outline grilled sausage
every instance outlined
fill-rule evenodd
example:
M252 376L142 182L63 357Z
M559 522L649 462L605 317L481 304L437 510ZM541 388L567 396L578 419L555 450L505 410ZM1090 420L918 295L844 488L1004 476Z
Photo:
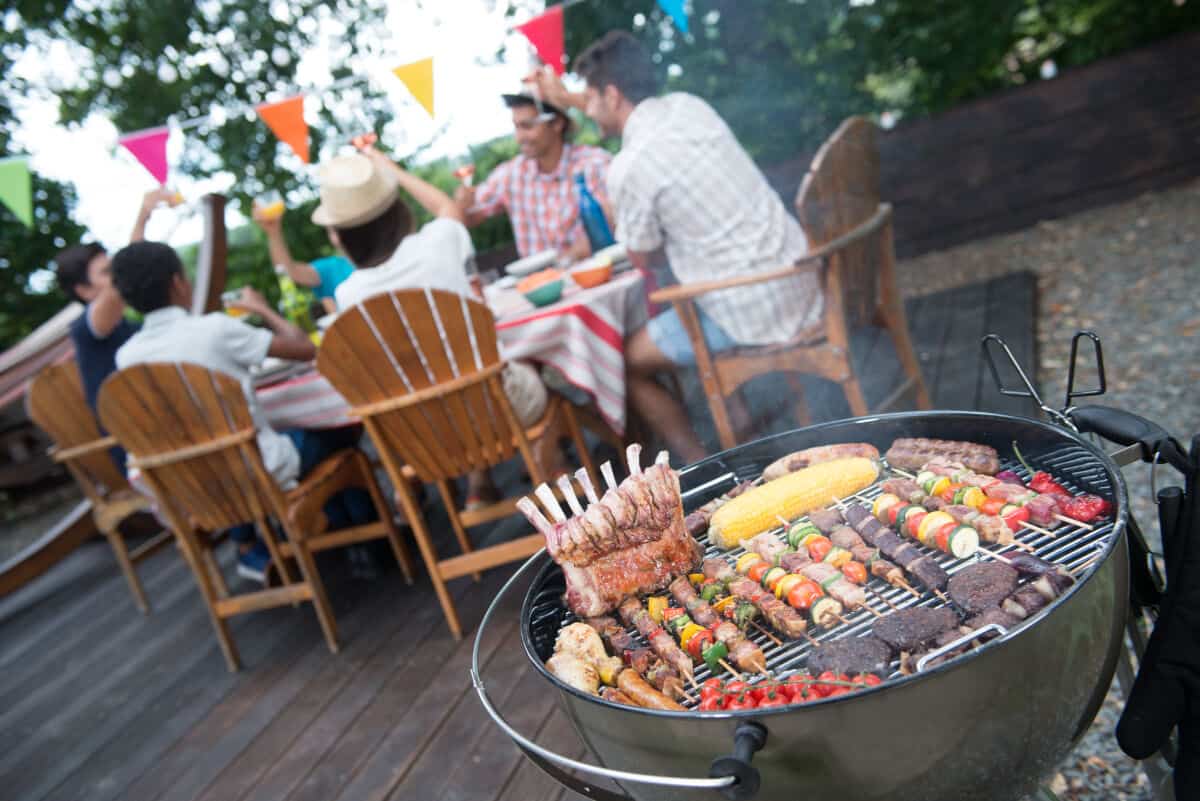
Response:
M763 481L769 481L787 474L815 464L841 458L862 457L878 460L879 456L878 448L866 443L842 443L831 445L814 447L794 452L779 459L767 466L762 473Z
M618 677L618 689L634 702L638 706L655 709L682 711L683 707L673 700L657 690L635 672L631 670L623 670Z
M612 687L605 687L601 689L600 696L606 700L616 703L628 706L637 706L629 696L619 690Z
M994 475L1000 469L998 452L989 446L969 442L922 438L902 438L894 441L885 456L890 466L912 471L919 471L930 460L939 457L961 463L974 472Z

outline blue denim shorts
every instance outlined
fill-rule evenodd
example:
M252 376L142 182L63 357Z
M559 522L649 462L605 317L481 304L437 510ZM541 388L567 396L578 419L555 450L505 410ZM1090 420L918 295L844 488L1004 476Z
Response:
M652 340L662 353L672 362L681 366L694 366L696 362L690 339L675 309L671 308L648 321L647 331ZM710 352L714 353L734 348L737 344L716 322L697 306L696 308L704 337Z

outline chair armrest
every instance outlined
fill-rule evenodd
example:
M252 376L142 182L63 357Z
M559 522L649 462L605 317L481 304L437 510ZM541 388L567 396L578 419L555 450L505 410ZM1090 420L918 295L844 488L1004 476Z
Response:
M793 264L781 269L717 281L710 281L682 284L657 290L650 295L650 300L656 303L663 303L687 300L716 291L736 287L757 284L819 270L830 255L872 234L884 225L891 216L891 204L881 203L874 215L848 232L807 253Z
M66 462L95 452L107 450L118 445L117 439L110 435L91 442L69 448L51 447L48 452L53 460L60 463Z

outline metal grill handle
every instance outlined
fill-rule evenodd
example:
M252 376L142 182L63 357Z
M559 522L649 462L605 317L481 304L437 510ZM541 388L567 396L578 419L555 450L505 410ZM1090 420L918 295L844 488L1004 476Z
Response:
M931 661L990 631L995 631L1000 636L1006 635L1009 630L997 623L990 623L963 635L953 641L926 654L917 661L916 672L923 672L927 664Z
M544 547L526 561L510 578L495 597L480 622L473 645L470 675L472 683L485 710L492 719L529 757L553 778L572 790L590 798L596 798L602 801L632 801L627 796L588 784L558 769L559 767L621 781L679 788L713 790L728 793L736 790L739 780L737 776L727 775L711 778L689 778L637 773L606 768L574 760L545 748L521 734L502 717L489 698L481 676L479 657L481 642L491 617L512 586L545 552ZM750 796L738 794L739 798Z

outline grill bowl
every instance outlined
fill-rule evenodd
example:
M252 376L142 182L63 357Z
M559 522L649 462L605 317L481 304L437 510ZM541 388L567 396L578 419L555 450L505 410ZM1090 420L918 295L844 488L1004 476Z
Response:
M824 443L867 441L884 450L895 438L908 436L962 439L988 444L1007 456L1015 440L1035 467L1049 469L1080 491L1093 492L1115 503L1116 512L1099 561L1045 611L1004 636L919 675L889 681L880 687L801 706L731 713L658 712L615 705L571 689L550 675L543 666L567 613L556 600L562 585L561 570L547 558L526 594L520 636L533 666L557 689L567 715L600 765L639 773L692 777L707 776L711 760L730 751L737 722L752 718L768 729L767 745L752 759L762 778L759 799L832 798L867 801L986 801L1021 798L1062 759L1094 719L1113 677L1128 603L1128 560L1125 543L1126 492L1118 469L1102 453L1069 432L1029 419L975 412L917 412L869 417L808 427L737 447L680 470L687 513L788 452ZM717 799L718 793L627 783L624 788L634 799Z

